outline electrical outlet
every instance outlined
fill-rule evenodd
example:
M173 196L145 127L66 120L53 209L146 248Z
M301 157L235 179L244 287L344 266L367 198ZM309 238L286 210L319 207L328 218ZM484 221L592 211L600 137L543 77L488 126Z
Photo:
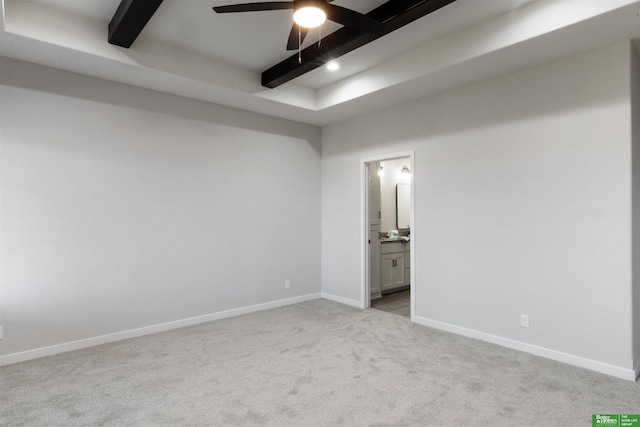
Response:
M285 283L285 289L290 289L291 285L291 281L290 280L286 280Z
M529 320L529 316L524 314L521 314L521 327L524 328L528 328L530 327Z

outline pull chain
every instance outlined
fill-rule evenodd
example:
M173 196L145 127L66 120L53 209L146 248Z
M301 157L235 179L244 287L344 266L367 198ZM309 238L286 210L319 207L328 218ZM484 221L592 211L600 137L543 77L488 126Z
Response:
M301 29L299 25L298 26L298 60L299 64L302 64L301 51Z
M301 49L301 44L302 40L301 33L301 28L298 24L298 60L299 64L302 64ZM318 43L318 48L321 46L322 42L322 32L321 30L322 26L318 26L318 38L319 36Z

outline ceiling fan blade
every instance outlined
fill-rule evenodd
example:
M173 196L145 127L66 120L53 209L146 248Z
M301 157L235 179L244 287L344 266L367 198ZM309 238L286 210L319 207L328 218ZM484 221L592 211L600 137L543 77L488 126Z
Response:
M279 2L269 2L249 3L220 6L213 7L213 10L219 13L248 12L257 11L279 10L288 9L293 9L294 2L290 1L283 1Z
M301 27L294 23L291 29L288 40L287 45L287 50L297 50L304 40L309 30L309 28Z
M374 34L380 34L384 29L384 25L378 21L370 17L355 11L339 6L331 4L327 4L325 7L325 11L328 19L346 26L366 32Z

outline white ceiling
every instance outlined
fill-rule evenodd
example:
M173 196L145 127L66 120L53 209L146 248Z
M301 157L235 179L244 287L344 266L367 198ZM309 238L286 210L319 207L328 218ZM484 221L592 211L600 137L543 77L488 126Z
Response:
M260 86L260 72L296 53L284 49L293 18L291 10L229 14L216 14L211 8L218 5L241 3L249 0L165 0L130 49L107 44L107 26L121 0L3 0L0 54L6 56L175 94L312 124L324 125L393 105L623 39L640 39L640 0L459 0L392 33L340 58L341 68L337 73L320 68L272 90ZM382 4L385 0L336 0L335 4L365 13ZM341 27L329 22L322 27L323 36ZM303 47L318 41L317 33L311 30Z

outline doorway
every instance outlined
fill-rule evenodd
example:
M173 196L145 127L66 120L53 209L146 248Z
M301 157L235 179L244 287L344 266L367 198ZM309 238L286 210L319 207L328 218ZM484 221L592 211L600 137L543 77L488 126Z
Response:
M363 160L365 176L363 190L365 202L364 216L365 242L363 297L364 306L398 314L413 319L415 295L413 237L415 233L413 217L413 176L414 172L413 151L399 154Z

